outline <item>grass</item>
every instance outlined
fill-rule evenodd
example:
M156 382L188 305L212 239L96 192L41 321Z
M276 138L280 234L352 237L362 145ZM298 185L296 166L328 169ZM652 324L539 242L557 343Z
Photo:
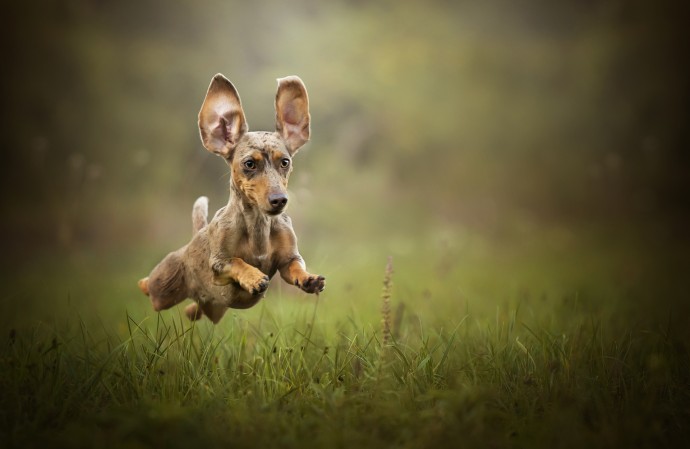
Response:
M576 289L569 286L577 281L543 254L517 272L511 261L464 249L467 265L445 255L435 256L450 272L440 272L437 264L416 265L406 256L395 257L391 266L372 274L363 269L356 286L335 280L322 298L308 297L274 284L263 302L252 310L229 312L220 325L188 322L178 309L155 315L142 299L112 304L106 301L134 297L127 281L136 277L128 268L118 274L114 266L132 267L136 262L113 261L104 274L73 285L67 300L45 307L46 283L32 283L29 269L12 280L17 289L3 301L5 336L0 344L0 436L6 447L254 447L657 447L678 445L684 440L690 416L690 355L682 318L674 315L675 308L649 308L643 282L636 283L635 298L627 288L597 281ZM585 251L571 264L585 277L595 278L584 262L591 252ZM92 258L63 268L68 271L93 265ZM532 273L548 274L546 281L535 281ZM517 281L533 283L528 290ZM29 312L42 303L43 311ZM598 273L602 265L588 265Z

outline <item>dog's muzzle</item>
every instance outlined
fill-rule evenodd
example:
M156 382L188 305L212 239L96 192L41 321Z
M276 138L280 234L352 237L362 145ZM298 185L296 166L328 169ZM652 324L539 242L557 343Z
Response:
M268 201L271 207L269 213L273 214L277 214L283 211L287 205L288 199L287 195L283 193L275 193L268 196Z

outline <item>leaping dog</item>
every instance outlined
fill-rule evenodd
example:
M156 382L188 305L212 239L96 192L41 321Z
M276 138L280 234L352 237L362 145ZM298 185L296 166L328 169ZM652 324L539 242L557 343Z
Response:
M325 277L308 273L297 247L297 241L290 219L284 212L288 201L287 186L292 167L292 156L310 139L310 117L307 91L300 78L293 76L279 79L275 103L277 129L273 132L249 132L239 95L232 83L220 73L212 79L199 114L199 126L202 143L207 150L224 158L231 169L230 194L228 204L217 212L211 221L207 223L208 201L206 197L197 198L192 211L194 236L187 245L167 255L148 276L139 281L139 287L149 297L156 311L167 309L188 298L195 300L184 311L191 321L206 316L214 323L218 323L228 308L250 308L263 297L271 279L277 271L285 281L309 293L319 293L325 289Z

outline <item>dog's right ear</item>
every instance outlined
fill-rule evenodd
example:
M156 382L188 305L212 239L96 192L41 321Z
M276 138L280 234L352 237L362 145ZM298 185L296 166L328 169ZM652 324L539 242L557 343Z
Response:
M225 158L230 158L237 144L248 128L237 90L229 80L219 73L214 76L210 84L199 114L199 126L202 143L206 149Z

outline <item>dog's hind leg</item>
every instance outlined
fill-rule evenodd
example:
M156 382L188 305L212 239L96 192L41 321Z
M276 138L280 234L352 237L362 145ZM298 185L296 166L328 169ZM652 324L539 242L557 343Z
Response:
M185 280L184 266L181 258L178 253L170 253L154 268L149 277L139 281L139 286L142 291L149 296L155 311L167 309L179 303L188 297L187 286Z
M203 316L203 312L198 303L195 302L185 307L184 312L190 321L195 321L199 319Z
M193 228L193 234L196 234L208 224L207 218L208 216L208 198L204 196L200 196L195 202L193 206L192 216Z
M204 303L200 305L200 312L203 311L203 314L207 316L214 324L217 324L229 308L223 304L211 303Z

